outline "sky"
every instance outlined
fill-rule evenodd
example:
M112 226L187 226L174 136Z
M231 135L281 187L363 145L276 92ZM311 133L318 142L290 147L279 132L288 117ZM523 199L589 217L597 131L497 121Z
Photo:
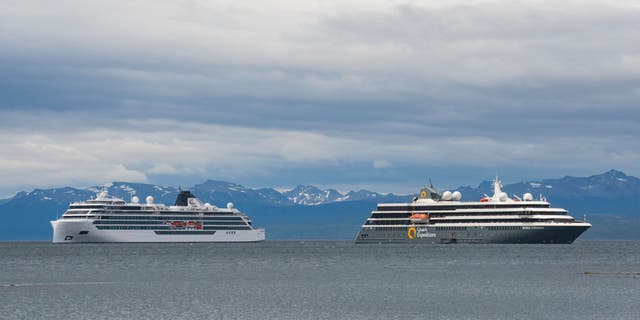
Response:
M345 191L363 188L380 192L411 193L431 179L439 187L473 186L498 174L505 183L569 175L586 176L614 168L636 176L640 174L640 4L636 1L242 1L61 1L0 0L0 198L35 188L96 185L112 181L124 181L189 186L209 179L230 181L250 187L290 188L303 183Z

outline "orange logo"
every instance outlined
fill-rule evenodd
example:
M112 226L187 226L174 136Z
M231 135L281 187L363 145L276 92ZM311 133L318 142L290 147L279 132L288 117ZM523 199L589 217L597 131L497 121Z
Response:
M407 230L407 234L408 238L412 240L416 238L417 234L417 231L415 227L411 227Z

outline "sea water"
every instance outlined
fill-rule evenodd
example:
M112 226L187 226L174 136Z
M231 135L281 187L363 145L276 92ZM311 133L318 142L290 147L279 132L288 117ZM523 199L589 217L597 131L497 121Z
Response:
M356 244L347 241L331 242L269 241L249 244L86 244L56 245L48 243L0 243L0 319L640 319L640 242L577 242L571 245L468 245Z

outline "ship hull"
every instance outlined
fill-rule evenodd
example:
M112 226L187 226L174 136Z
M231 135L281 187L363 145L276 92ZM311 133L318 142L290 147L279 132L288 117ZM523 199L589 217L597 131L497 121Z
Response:
M257 242L265 240L265 229L237 230L144 230L101 230L96 227L91 219L68 219L64 220L50 221L53 229L53 243L95 243L118 242L130 243L141 242Z
M459 243L481 243L514 244L544 244L548 243L567 244L573 243L577 238L591 226L589 223L576 223L567 224L558 224L511 226L500 227L492 226L468 226L453 228L437 228L433 226L418 225L398 227L380 228L363 227L356 239L356 243L383 243L387 242L410 243L446 244Z

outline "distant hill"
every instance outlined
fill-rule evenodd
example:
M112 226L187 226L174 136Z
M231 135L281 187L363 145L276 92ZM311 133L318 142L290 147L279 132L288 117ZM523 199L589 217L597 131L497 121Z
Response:
M231 182L208 180L189 189L202 200L218 206L225 206L227 202L233 202L235 206L251 216L255 225L267 227L267 239L353 239L360 226L379 202L409 202L414 195L382 194L367 190L351 191L344 194L332 189L323 190L314 186L300 185L289 191L280 192L272 188L251 189ZM554 206L566 208L574 217L581 219L585 213L594 226L581 237L584 239L640 239L640 179L612 170L602 174L585 177L565 177L557 179L533 180L503 186L503 191L520 196L526 192L546 197ZM128 200L137 195L142 200L151 195L156 203L173 204L179 189L171 186L123 182L114 182L105 185L81 189L68 187L49 189L36 189L30 192L20 192L11 198L0 200L0 240L48 240L52 237L49 222L65 211L69 203L88 199L104 188L112 195ZM463 193L463 200L475 200L493 192L491 182L485 180L476 187L465 186L455 189Z
M521 196L526 192L532 193L536 197L543 196L555 206L569 209L573 214L578 215L595 213L612 212L619 214L634 216L640 216L640 179L627 175L621 171L611 170L604 173L587 177L574 177L568 176L558 179L532 180L503 186L503 190L509 194ZM463 197L467 199L478 199L485 194L491 194L493 189L491 181L484 181L477 187L461 187L456 190L463 192Z

